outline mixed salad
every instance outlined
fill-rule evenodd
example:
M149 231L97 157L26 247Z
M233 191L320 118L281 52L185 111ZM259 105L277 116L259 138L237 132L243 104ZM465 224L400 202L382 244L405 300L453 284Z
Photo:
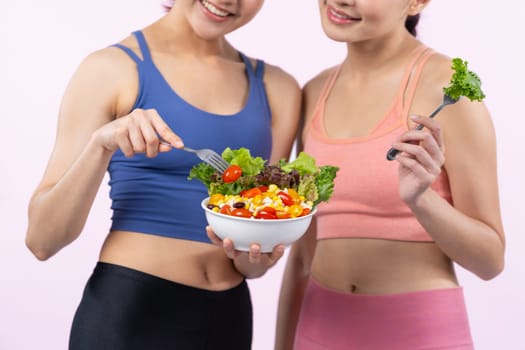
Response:
M246 218L267 219L283 219L294 218L308 215L320 202L329 200L333 193L335 176L339 168L334 166L316 166L314 158L303 152L298 155L295 160L288 162L281 160L277 165L267 165L265 160L260 157L252 157L248 149L242 148L235 150L228 148L220 155L231 165L221 174L206 163L199 163L191 169L188 179L198 179L208 188L209 200L207 205L209 209L223 214Z
M481 89L481 81L478 75L468 69L468 62L456 57L452 59L452 68L454 71L448 87L443 88L444 93L453 99L458 100L462 95L473 101L480 101L484 99L485 95Z

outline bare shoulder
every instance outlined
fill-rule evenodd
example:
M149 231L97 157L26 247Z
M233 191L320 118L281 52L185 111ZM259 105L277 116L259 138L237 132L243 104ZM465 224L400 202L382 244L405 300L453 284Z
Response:
M71 96L76 104L83 97L104 104L104 108L111 108L112 112L117 115L124 113L132 106L138 90L138 76L135 62L122 50L118 48L110 46L93 52L87 55L80 63L69 84L64 103L68 101Z
M126 72L130 72L133 66L133 62L125 57L127 56L120 49L110 47L98 50L87 55L81 62L72 78L72 83L74 87L88 89L96 89L113 86L124 76L126 76ZM77 81L81 85L76 85Z
M265 63L264 82L268 99L274 118L279 119L283 118L288 119L293 116L292 120L297 120L299 113L301 101L301 91L299 83L294 76L280 67L272 64Z
M80 63L68 84L61 102L59 112L59 130L68 130L67 133L59 133L57 138L59 146L65 144L72 144L71 137L79 140L77 152L96 129L120 116L128 114L134 104L138 91L138 76L135 63L120 49L113 47L107 47L88 54Z
M299 149L302 149L303 145L303 141L306 134L305 134L316 107L317 103L330 75L339 67L337 65L323 70L306 82L302 89L302 105L301 126L300 133L301 137L299 140Z
M426 75L434 78L436 82L448 82L449 79L453 72L452 67L452 58L442 53L436 52L430 58L426 66L426 70L433 73Z
M265 63L265 70L264 81L268 89L285 90L290 90L290 93L297 93L301 90L298 82L296 78L291 74L280 67L269 63Z
M452 172L452 167L464 169L470 162L466 159L475 159L478 154L495 154L495 132L490 112L483 101L472 101L465 97L461 97L459 101L454 104L443 109L436 118L440 123L445 140L447 159L446 163L448 170ZM442 100L444 95L443 88L449 86L451 78L454 73L452 66L452 58L439 54L434 54L426 65L421 78L421 89L437 108L437 102ZM424 98L423 94L420 94L420 99Z
M303 87L303 93L305 98L316 101L321 93L325 85L328 78L339 66L333 66L325 69L307 81Z
M452 66L452 58L439 53L432 56L429 60L423 71L420 82L421 86L419 87L429 98L442 100L444 92L442 89L450 85L451 78L454 73ZM476 129L475 124L490 122L490 116L483 102L475 101L470 101L467 97L462 97L459 102L443 110L440 114L440 121L446 127L454 125L456 126L460 123L464 123ZM446 117L449 115L457 115L454 117ZM464 134L465 130L461 133Z
M306 126L312 115L318 100L326 84L328 79L333 72L338 68L338 66L334 66L329 68L325 69L318 74L307 81L302 90L303 106L303 119Z
M110 77L120 75L128 69L134 66L134 63L124 51L116 47L111 46L100 49L89 54L84 58L79 67L80 73L96 73L104 75L109 74Z
M427 115L439 105L442 103L444 96L444 88L449 86L454 72L452 65L452 58L440 53L436 53L429 58L422 70L420 78L417 84L411 110L411 114ZM452 134L458 123L475 123L475 119L488 119L488 114L484 107L483 103L476 102L474 103L465 98L461 98L459 102L442 110L436 118L441 124L444 131L448 134ZM484 117L473 117L476 115L481 115Z
M444 87L448 86L451 77L453 73L452 66L452 61L450 57L440 53L434 53L428 60L424 66L421 75L416 92L416 100L419 91L422 97L434 100L432 101L428 101L434 104L442 99Z
M265 63L264 75L263 79L268 100L269 107L271 111L272 131L272 153L270 159L270 164L273 164L281 159L289 157L296 135L300 112L301 102L301 89L295 77L280 67L271 64Z

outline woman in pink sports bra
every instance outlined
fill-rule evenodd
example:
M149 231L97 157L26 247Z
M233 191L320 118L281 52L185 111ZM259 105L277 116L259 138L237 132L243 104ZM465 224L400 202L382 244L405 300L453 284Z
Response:
M321 205L308 233L291 248L284 274L279 303L275 350L354 349L361 350L474 349L463 292L454 272L455 262L485 280L492 279L503 270L505 241L500 212L497 173L495 134L489 113L484 104L463 98L455 104L447 107L434 119L425 118L443 101L443 87L448 86L452 74L451 59L426 47L415 35L420 13L431 0L319 0L321 19L324 31L329 38L347 44L347 56L341 64L321 72L304 86L304 119L299 148L314 156L319 164L339 165L333 196L329 202ZM400 151L394 161L387 161L386 153L391 146ZM420 131L414 130L416 123L426 127Z

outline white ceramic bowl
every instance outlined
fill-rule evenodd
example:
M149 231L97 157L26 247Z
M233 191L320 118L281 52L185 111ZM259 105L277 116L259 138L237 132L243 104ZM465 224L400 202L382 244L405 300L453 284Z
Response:
M249 251L250 244L255 243L260 244L262 252L271 252L276 245L280 244L289 245L301 237L307 230L311 222L312 217L316 210L315 209L307 215L297 218L268 220L249 218L236 217L215 212L207 208L209 198L207 198L200 203L205 212L208 223L218 237L222 239L228 238L233 241L235 249L243 251Z

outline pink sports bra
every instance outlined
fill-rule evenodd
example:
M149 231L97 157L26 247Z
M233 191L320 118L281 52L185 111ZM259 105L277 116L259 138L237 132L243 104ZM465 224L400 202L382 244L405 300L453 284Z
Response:
M307 132L304 145L305 151L316 159L318 165L335 165L341 167L335 180L334 194L329 202L319 204L317 215L317 239L342 238L372 238L405 241L432 241L432 239L419 223L406 204L400 199L398 187L398 163L386 161L386 153L397 136L408 130L408 113L423 66L434 52L426 47L418 50L407 68L396 96L387 114L367 136L347 139L334 139L327 136L324 127L324 113L326 100L339 74L341 66L335 69L329 77L319 98L311 121L307 126ZM447 174L443 171L431 187L447 201L452 202Z

